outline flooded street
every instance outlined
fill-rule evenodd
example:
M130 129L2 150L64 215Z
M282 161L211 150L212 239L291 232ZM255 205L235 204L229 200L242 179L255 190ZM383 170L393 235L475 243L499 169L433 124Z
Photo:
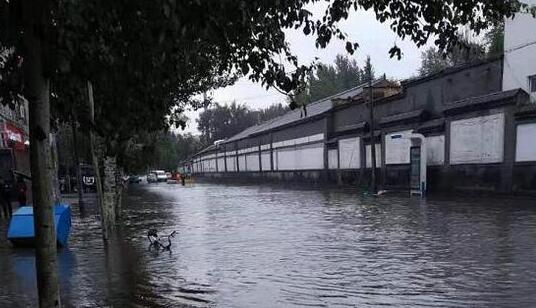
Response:
M72 232L69 245L59 253L60 273L63 304L69 307L113 306L118 307L175 307L179 306L242 307L371 307L380 305L442 307L530 307L536 302L536 201L513 199L430 199L426 202L401 196L366 197L348 190L328 190L324 191L263 186L235 186L196 184L190 187L161 184L131 185L125 205L124 220L112 245L104 249L100 235L99 219L92 207L83 215L74 207ZM34 257L32 249L13 249L5 240L6 221L2 219L0 253L0 307L28 307L36 304ZM146 233L152 227L164 235L177 230L172 253L149 251Z

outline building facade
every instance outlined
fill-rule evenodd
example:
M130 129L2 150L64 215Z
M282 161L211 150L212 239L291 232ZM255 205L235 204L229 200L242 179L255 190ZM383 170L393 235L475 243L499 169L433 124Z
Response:
M504 66L503 89L506 90L521 88L531 95L532 102L536 102L536 63L535 59L536 51L536 25L536 19L531 14L525 13L519 13L512 19L505 19L504 50ZM522 2L531 5L536 5L536 0L522 0Z
M266 123L251 127L221 143L212 146L195 155L191 162L192 173L208 177L251 179L367 185L371 174L372 159L371 148L375 144L378 184L384 189L410 189L410 140L393 137L409 133L420 133L426 137L428 188L433 191L468 191L536 194L536 109L527 92L522 88L503 90L503 58L495 58L464 66L451 68L434 75L402 82L400 86L386 80L376 80L373 85L374 107L374 132L370 131L369 88L364 85L307 106L306 116L303 110L296 110Z
M0 175L5 181L12 182L17 175L23 175L26 179L30 178L30 171L28 123L28 104L25 99L21 102L17 102L13 106L0 104Z

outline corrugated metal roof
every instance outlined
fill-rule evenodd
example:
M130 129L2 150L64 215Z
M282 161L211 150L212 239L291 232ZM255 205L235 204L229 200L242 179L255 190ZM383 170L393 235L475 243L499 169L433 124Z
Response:
M364 88L368 85L366 83L323 99L309 104L306 106L307 116L304 116L302 107L294 110L290 111L283 115L263 123L250 127L226 140L225 142L230 142L242 139L252 135L268 131L297 122L304 121L306 120L324 113L332 109L333 105L332 100L348 99L359 95L363 93ZM383 78L373 81L373 85L383 82L386 79Z

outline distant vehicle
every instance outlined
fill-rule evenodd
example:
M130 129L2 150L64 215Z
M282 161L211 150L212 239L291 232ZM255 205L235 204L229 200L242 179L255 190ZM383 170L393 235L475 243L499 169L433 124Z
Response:
M172 174L169 172L164 173L166 174L166 179L171 179L172 178Z
M161 182L166 182L168 178L167 179L166 172L163 170L151 170L149 174L154 174L156 176L156 180L154 181ZM149 179L148 180L149 182Z
M167 181L167 177L165 171L161 170L157 170L153 172L156 174L157 180L159 182L165 182Z
M134 183L139 184L141 182L141 178L140 177L136 175L133 175L128 178L129 183Z
M150 183L157 182L158 180L157 175L154 173L149 173L147 176L147 182Z

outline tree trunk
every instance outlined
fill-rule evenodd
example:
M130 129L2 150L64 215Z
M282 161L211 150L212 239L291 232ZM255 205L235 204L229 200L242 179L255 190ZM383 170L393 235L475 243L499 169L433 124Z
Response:
M111 227L109 221L108 212L105 207L105 197L103 192L103 188L99 164L97 144L96 136L93 128L94 122L94 107L93 90L91 82L87 80L88 100L89 108L90 128L89 132L91 153L92 161L95 177L95 184L97 192L97 202L99 206L101 217L101 224L103 240L107 242L109 238L109 232Z
M53 208L51 195L50 158L50 147L49 142L50 120L49 81L45 74L45 70L43 58L45 54L43 28L47 21L47 13L48 2L21 1L24 25L24 62L25 96L29 103L30 153L34 215L34 225L36 244L36 266L39 307L60 307L60 296L58 280L57 251Z
M55 205L61 202L61 196L59 180L59 173L57 145L56 135L53 133L49 133L50 149L50 174L52 186L52 198Z
M72 139L74 158L75 168L76 172L77 188L78 192L79 208L82 209L84 205L83 204L83 190L81 172L78 150L77 136L76 125L76 120L74 119L74 115L72 115L71 121ZM69 177L69 181L70 183L70 179Z
M116 184L115 187L115 203L114 207L115 211L115 220L120 219L121 215L122 205L122 197L125 186L124 185L123 176L124 174L122 168L118 167L116 168L115 177Z
M116 157L106 156L104 160L104 180L103 184L104 198L104 211L106 211L107 222L109 226L114 226L115 222L115 218L116 210L115 212L116 200L116 191L117 187L116 182L116 169L117 171Z

